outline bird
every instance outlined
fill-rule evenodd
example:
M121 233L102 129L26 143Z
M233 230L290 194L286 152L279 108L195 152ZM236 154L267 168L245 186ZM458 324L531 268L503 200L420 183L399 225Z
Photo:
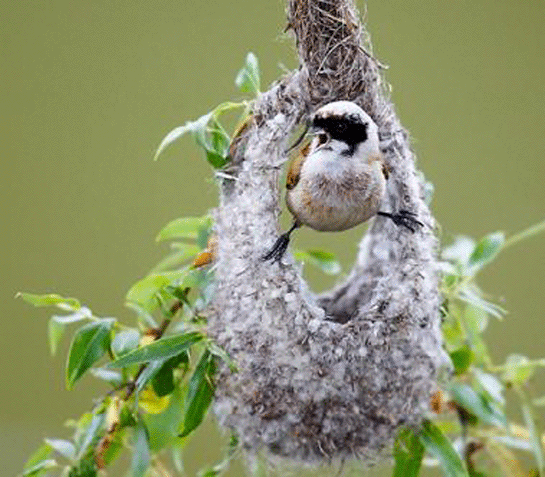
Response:
M311 117L307 130L295 144L302 142L305 135L309 134L312 138L300 151L297 157L291 162L286 179L286 205L293 217L293 224L288 231L279 236L272 248L262 257L262 261L280 261L288 246L291 234L303 225L318 231L343 231L356 226L377 215L389 218L397 225L404 227L413 233L423 225L412 211L401 210L396 213L385 212L380 210L389 174L389 170L380 151L378 126L362 108L352 101L334 101L319 107Z

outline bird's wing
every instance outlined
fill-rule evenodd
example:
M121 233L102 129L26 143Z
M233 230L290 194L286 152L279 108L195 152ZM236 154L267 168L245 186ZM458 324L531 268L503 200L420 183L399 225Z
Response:
M310 147L310 143L301 149L300 153L291 163L287 174L286 181L286 188L289 190L293 189L299 182L301 169L307 157Z

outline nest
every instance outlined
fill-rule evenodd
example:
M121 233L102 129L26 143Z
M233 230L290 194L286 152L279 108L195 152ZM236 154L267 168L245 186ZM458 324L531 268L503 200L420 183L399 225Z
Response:
M236 431L245 447L253 452L265 448L274 455L309 462L351 457L371 459L389 447L400 425L418 426L427 409L439 370L450 363L443 351L439 326L439 301L434 222L423 196L423 185L415 167L407 136L381 86L379 66L360 42L364 32L351 1L290 0L288 8L289 28L295 33L301 67L260 96L254 106L254 122L237 145L230 179L223 179L216 219L218 254L216 269L216 291L210 311L210 333L238 364L239 372L220 371L215 408L220 423ZM426 226L413 234L377 217L361 242L357 261L345 282L323 296L315 296L308 288L291 256L273 264L259 260L276 239L279 208L279 171L285 160L286 140L299 121L323 103L342 99L352 100L361 106L379 124L382 151L391 173L382 210L412 210Z
M351 1L330 1L290 0L288 8L288 25L294 31L301 65L308 71L308 87L310 104L315 107L333 101L345 99L350 100L359 99L360 104L372 117L376 117L376 96L379 85L378 65L365 48L371 48L368 36L358 19Z

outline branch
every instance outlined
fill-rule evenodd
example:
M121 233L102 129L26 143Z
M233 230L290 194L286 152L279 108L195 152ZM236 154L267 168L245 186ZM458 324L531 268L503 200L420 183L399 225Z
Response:
M106 432L98 442L94 450L94 455L95 463L99 469L104 469L106 465L105 462L105 455L113 442L116 434L120 427L119 414L119 405L114 416ZM162 337L171 323L175 314L183 308L184 304L183 300L175 300L169 309L167 317L165 317L159 327L148 329L146 334L156 341ZM142 374L151 363L145 363L140 366L132 379L113 390L110 394L115 394L119 391L126 389L124 396L116 401L116 405L122 401L127 402L135 392L138 380ZM185 297L188 293L189 289L183 291Z
M391 444L399 425L418 425L428 407L439 369L449 363L441 347L438 282L435 252L434 220L423 199L423 184L416 171L408 138L383 90L378 62L369 54L370 44L362 45L361 38L367 36L351 0L290 0L288 6L288 28L294 31L301 66L259 97L254 106L253 122L236 146L231 168L232 180L223 179L216 219L217 246L216 291L210 312L210 332L234 359L241 370L234 375L224 370L219 378L215 409L221 423L235 430L246 447L253 451L266 447L272 454L309 461L357 456L371 458ZM264 263L259 259L276 239L279 208L279 173L285 157L287 137L297 124L320 105L344 98L358 103L378 124L386 163L391 171L383 210L412 210L427 227L413 234L377 217L362 240L356 264L346 282L318 298L311 293L289 254L282 263Z

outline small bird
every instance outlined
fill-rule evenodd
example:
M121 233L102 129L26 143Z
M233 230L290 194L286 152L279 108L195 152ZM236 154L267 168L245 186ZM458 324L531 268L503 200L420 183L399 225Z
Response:
M279 261L285 253L292 232L303 225L318 231L341 231L354 227L376 215L388 217L398 226L404 226L413 233L423 224L416 219L414 213L404 210L393 213L379 211L384 193L389 172L379 148L378 127L368 114L352 101L335 101L327 104L317 110L310 119L309 132L312 138L290 165L286 182L286 204L294 219L290 229L279 237L269 252L261 258L265 261Z

